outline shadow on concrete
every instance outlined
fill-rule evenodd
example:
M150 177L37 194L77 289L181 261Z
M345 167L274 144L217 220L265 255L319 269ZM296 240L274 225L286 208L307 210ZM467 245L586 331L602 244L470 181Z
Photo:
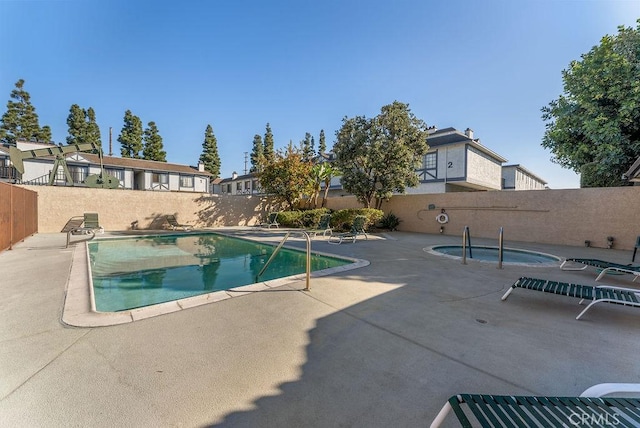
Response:
M211 427L356 426L424 426L430 423L449 396L460 393L514 394L572 396L596 383L638 381L633 341L612 339L637 336L637 309L604 304L579 322L573 318L581 311L576 299L524 291L502 303L500 296L519 274L586 282L586 278L554 268L521 267L498 270L492 265L473 263L464 267L458 262L405 251L398 251L371 262L388 266L385 272L361 270L328 279L322 286L333 287L330 282L357 280L366 288L367 283L392 285L393 290L344 308L318 320L316 326L308 332L306 358L297 380L280 384L278 395L262 397L254 401L252 410L233 412ZM428 270L423 269L429 257ZM381 245L369 242L360 245Z

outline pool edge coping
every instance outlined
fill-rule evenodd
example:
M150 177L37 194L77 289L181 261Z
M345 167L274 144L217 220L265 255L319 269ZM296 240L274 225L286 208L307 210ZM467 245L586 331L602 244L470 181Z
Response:
M504 247L503 250L512 250L525 253L530 253L539 254L556 259L555 261L547 263L537 263L515 262L504 262L502 263L511 266L534 267L552 267L559 266L563 260L562 257L551 254L533 250L527 250L519 248L509 247ZM435 250L436 247L451 246L456 246L461 247L461 245L451 244L452 245L437 244L422 248L423 251L429 254L454 260L462 260L462 257L443 253ZM465 261L469 262L488 263L497 264L498 260L481 260L467 257ZM478 245L479 248L486 248L497 249L500 247L488 245Z
M125 324L144 319L175 312L257 292L279 287L306 280L306 273L275 279L233 288L228 290L212 292L154 305L117 312L101 312L96 310L94 306L92 280L89 273L88 248L88 242L83 242L74 246L71 266L67 283L61 320L64 324L75 327L101 327ZM320 277L364 267L371 263L367 260L314 251L315 254L348 260L353 263L317 271L311 273L311 278ZM306 291L302 288L298 291Z

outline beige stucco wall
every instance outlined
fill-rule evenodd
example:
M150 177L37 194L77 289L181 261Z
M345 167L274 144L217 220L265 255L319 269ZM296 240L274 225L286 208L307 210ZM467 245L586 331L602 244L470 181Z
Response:
M521 191L517 192L495 191L395 196L381 207L386 212L391 211L402 219L399 230L426 233L439 233L440 225L435 219L442 209L449 215L449 222L444 225L444 234L461 236L464 226L469 226L472 236L497 239L499 228L503 227L506 240L582 246L589 239L594 247L607 247L607 235L615 238L614 248L632 249L640 232L640 186L633 187ZM70 217L98 211L103 226L108 230L127 230L135 220L141 229L159 227L165 214L175 214L180 222L204 227L250 225L260 222L265 213L273 209L265 198L257 196L231 196L185 193L33 186L24 186L38 193L39 220L38 229L40 233L59 232ZM327 206L333 209L362 207L353 196L329 198Z
M237 197L205 194L196 194L188 192L159 192L113 189L98 189L49 186L23 186L38 193L39 218L38 225L40 233L60 232L68 220L74 216L81 216L85 212L97 212L102 226L107 230L127 230L132 228L132 223L136 222L139 229L161 228L166 214L175 214L180 223L190 224L201 227L252 225L260 222L270 208L266 199L256 196Z
M640 185L631 187L548 190L537 190L513 192L499 191L395 196L381 206L385 212L391 211L403 220L398 230L428 233L439 233L440 225L435 219L443 208L449 217L449 222L444 225L444 234L461 236L464 226L469 226L472 236L492 238L497 238L501 226L506 240L582 246L585 240L590 240L592 246L606 248L608 235L615 237L614 248L623 249L633 249L636 239L640 234ZM360 206L353 197L331 198L327 205L334 209L352 208ZM430 203L436 208L429 210Z

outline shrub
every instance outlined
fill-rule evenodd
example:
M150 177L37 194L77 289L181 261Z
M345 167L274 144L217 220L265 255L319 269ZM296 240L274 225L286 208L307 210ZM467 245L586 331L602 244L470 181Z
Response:
M297 228L302 227L309 228L314 227L319 223L320 217L324 214L329 212L330 210L326 208L322 208L320 209L306 210L284 211L280 212L278 216L278 222L282 228L283 227Z
M367 229L380 221L384 214L381 210L370 208L362 208L360 209L346 209L337 211L332 214L331 224L335 230L342 231L348 231L351 227L354 218L358 215L364 215L367 219L365 229Z
M392 231L396 230L399 225L402 221L396 215L391 212L387 213L389 214L384 215L380 221L380 224L382 228Z

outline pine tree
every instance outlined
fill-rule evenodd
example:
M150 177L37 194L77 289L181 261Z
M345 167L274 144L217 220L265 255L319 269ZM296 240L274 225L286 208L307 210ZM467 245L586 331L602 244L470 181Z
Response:
M140 153L143 149L142 140L143 133L141 120L137 116L133 115L131 111L127 110L124 117L124 125L118 138L118 140L121 144L121 155L125 158L140 158Z
M250 172L253 173L257 172L261 172L263 168L265 159L264 156L264 148L262 138L259 134L254 135L252 152L250 156L251 164Z
M69 134L66 138L67 144L77 144L86 142L86 111L76 104L73 104L70 108L70 112L67 118L68 132Z
M207 125L205 132L204 142L202 143L203 151L199 159L205 166L205 170L212 174L215 179L220 176L221 163L217 146L217 140L215 136L211 125Z
M160 136L155 122L152 121L148 123L148 128L144 132L144 138L143 159L164 162L166 162L166 153L163 149L162 137Z
M320 131L319 141L318 154L321 155L325 154L327 149L326 144L324 129Z
M308 161L312 159L314 155L314 142L311 133L307 132L303 141L301 141L302 158L304 161Z
M264 138L264 148L263 152L265 159L265 164L269 164L273 163L275 159L274 142L273 136L269 122L266 125L266 130Z
M76 144L90 142L101 144L100 131L95 119L95 112L91 107L87 110L82 109L79 105L73 104L70 109L70 112L67 119L68 129L69 134L66 138L67 144Z
M101 145L101 141L100 130L96 120L95 112L92 107L89 107L86 112L87 125L86 132L86 137L88 142L92 142Z
M30 101L30 94L23 89L24 84L24 80L20 79L15 85L15 89L11 92L10 99L7 103L7 110L2 116L0 120L0 142L14 146L18 140L32 140L48 142L51 140L51 129L47 126L40 128L35 108Z

